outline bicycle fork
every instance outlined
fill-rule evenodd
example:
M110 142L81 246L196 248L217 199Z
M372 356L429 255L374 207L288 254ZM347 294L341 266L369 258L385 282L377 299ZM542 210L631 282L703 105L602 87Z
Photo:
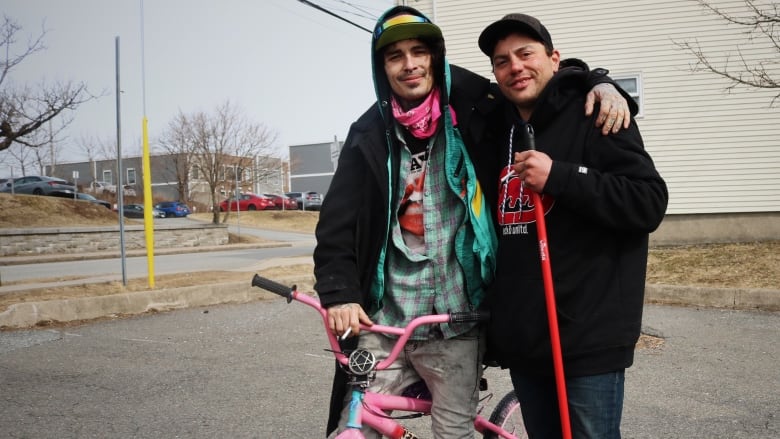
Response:
M360 430L362 427L361 411L362 409L363 399L364 393L360 390L356 389L352 391L352 396L349 405L349 410L348 421L345 428L352 429L356 429Z
M345 430L336 437L336 439L366 439L362 433L362 420L364 397L364 393L362 389L353 389L349 405L349 410L348 419ZM393 439L419 439L419 437L401 425L396 424L395 428L390 432L385 432L383 436Z

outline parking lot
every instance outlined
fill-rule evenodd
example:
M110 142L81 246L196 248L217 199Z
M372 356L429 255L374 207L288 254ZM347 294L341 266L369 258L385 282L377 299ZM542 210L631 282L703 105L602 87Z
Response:
M108 321L74 327L0 333L0 395L0 429L5 437L69 438L82 437L190 437L194 438L243 437L303 438L324 437L324 420L333 366L315 313L304 306L279 299L242 305L225 305ZM780 433L776 410L780 405L780 385L777 368L780 358L780 346L775 341L780 330L780 313L771 313L659 306L646 307L645 329L664 339L660 348L638 350L634 367L628 371L623 429L623 438L776 438ZM510 386L505 371L490 369L487 374L494 392L501 396ZM421 437L429 437L425 431L428 419L415 421Z

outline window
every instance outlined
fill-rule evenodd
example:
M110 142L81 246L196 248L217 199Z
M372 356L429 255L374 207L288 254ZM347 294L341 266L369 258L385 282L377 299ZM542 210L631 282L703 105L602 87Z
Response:
M109 184L113 184L112 174L112 170L103 170L102 175L102 181L105 183Z
M128 168L127 171L127 180L126 184L131 185L135 185L136 183L136 170L133 168Z
M629 74L625 75L616 75L612 76L616 83L630 95L638 105L638 114L634 117L639 117L643 116L643 110L642 87L641 76L638 74Z

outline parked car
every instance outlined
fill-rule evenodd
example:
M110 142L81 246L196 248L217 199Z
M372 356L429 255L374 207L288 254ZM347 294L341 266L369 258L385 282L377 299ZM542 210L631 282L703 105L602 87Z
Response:
M112 204L107 201L99 199L89 194L79 192L76 195L78 200L91 202L97 204L101 205L108 209L112 209Z
M131 185L128 184L123 186L123 196L135 197L137 195L136 192L135 188Z
M47 195L54 191L68 190L72 192L76 192L76 187L72 184L62 179L45 176L23 176L5 182L0 190L0 192L12 192L12 185L14 193L19 194Z
M83 188L83 191L91 193L116 193L116 186L111 184L99 181L91 181L87 186Z
M124 216L130 218L144 218L144 206L141 204L129 204L123 206ZM153 218L160 218L164 217L164 213L160 210L156 208L153 208L153 212L152 214Z
M319 210L321 206L322 202L322 195L314 191L304 191L300 192L291 192L285 193L285 195L296 200L299 209L308 210Z
M220 203L220 211L227 211L228 207L232 211L242 210L240 211L271 210L275 208L273 200L271 198L264 196L250 193L240 194L237 203L235 198L231 198L224 200Z
M109 209L113 208L112 207L111 203L107 201L98 199L90 194L79 192L75 193L75 199L79 201L85 201L101 205ZM70 199L74 199L74 195L73 191L62 190L60 191L53 191L47 195L57 197Z
M280 210L297 210L298 206L297 201L293 199L286 196L274 194L264 193L263 195L272 199L274 203L275 209Z
M116 185L104 182L98 181L92 181L88 186L84 188L84 191L87 192L99 194L101 193L105 194L107 193L116 194ZM123 186L123 196L136 196L135 188L131 185L127 184Z
M189 215L191 211L187 205L181 202L175 201L167 201L165 202L161 202L155 205L155 208L160 210L164 213L164 217L185 217Z

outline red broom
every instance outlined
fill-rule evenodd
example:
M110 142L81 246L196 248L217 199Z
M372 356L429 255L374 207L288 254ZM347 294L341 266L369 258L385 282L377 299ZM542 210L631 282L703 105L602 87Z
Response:
M550 335L554 369L563 439L571 439L572 436L568 406L568 402L562 356L553 281L547 237L544 209L540 195L536 191L531 191L537 228L542 271ZM527 145L529 150L535 150L535 145L533 128L527 124Z

